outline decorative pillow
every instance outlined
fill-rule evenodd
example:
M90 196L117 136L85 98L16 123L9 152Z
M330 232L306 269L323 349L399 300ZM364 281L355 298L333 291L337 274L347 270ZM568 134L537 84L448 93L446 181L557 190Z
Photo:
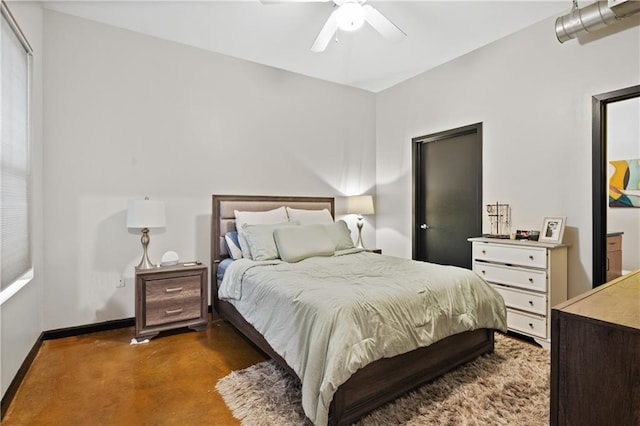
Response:
M238 231L232 231L225 234L225 242L227 249L227 251L232 259L236 260L243 257L238 237Z
M217 279L221 281L222 281L227 268L233 261L233 259L231 258L225 258L218 264L217 271Z
M328 209L316 210L301 209L297 209L289 207L286 207L287 213L290 220L294 220L298 221L301 225L322 224L331 224L334 222L331 214Z
M253 260L271 260L279 258L279 253L274 238L274 231L281 228L288 227L298 227L298 222L284 222L279 224L267 225L252 225L246 224L242 226L242 228L247 240Z
M335 246L336 251L340 250L349 249L354 247L353 241L351 237L351 232L348 226L344 220L340 220L330 225L323 225L326 229L328 234L333 242Z
M311 225L292 227L283 227L279 228L274 231L274 237L279 254L281 259L287 262L297 262L310 257L317 256L332 256L335 251L334 244L329 235L324 225L316 224L318 225Z
M243 229L243 225L248 224L275 224L289 221L288 218L285 207L282 207L267 211L242 211L234 210L234 214L236 221L236 229L238 232L238 238L243 257L250 259L253 259L247 239Z

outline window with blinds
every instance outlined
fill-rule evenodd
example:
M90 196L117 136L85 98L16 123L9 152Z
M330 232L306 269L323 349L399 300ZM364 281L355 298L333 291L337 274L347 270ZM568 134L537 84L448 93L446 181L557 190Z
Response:
M0 34L0 179L0 260L1 290L4 290L30 273L32 267L31 254L29 146L29 110L30 66L31 49L3 1Z

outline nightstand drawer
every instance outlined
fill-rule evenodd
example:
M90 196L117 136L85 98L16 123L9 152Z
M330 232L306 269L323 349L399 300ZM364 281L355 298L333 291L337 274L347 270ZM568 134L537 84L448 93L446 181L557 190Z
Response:
M152 303L156 301L173 299L175 300L187 298L200 298L200 290L201 284L199 275L193 275L191 276L163 279L149 280L146 285L145 294L147 303Z
M508 308L507 311L507 321L509 329L511 329L546 339L547 337L547 326L546 317L540 317L530 314L513 310Z
M528 247L509 246L493 244L474 244L474 259L502 263L519 266L523 266L539 268L547 268L546 248Z
M544 292L547 290L546 274L546 270L541 270L511 267L488 263L480 262L474 262L474 271L488 282L506 285Z
M622 250L622 236L620 235L616 235L614 236L608 236L606 240L607 245L606 248L607 253L611 252L620 251Z
M200 296L197 297L161 300L147 303L145 325L149 326L162 324L196 318L200 318Z
M513 288L510 288L497 285L492 285L493 288L501 294L507 307L512 307L521 310L539 314L542 315L546 315L547 303L546 294L539 294L525 291Z

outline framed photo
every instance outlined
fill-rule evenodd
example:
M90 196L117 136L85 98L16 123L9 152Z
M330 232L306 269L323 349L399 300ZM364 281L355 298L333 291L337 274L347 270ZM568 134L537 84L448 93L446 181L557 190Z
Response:
M542 227L540 232L539 239L540 242L561 243L563 238L566 217L563 216L559 217L546 217L544 218Z

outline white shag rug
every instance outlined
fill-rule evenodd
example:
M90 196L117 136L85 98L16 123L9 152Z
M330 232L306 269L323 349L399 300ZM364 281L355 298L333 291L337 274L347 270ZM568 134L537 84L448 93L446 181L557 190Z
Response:
M496 333L494 353L482 356L409 393L380 408L358 421L359 426L380 425L523 425L529 426L545 425L549 423L550 352L535 345ZM268 426L311 425L302 410L299 384L272 361L266 361L242 370L233 372L221 379L216 387L235 417L245 426Z

